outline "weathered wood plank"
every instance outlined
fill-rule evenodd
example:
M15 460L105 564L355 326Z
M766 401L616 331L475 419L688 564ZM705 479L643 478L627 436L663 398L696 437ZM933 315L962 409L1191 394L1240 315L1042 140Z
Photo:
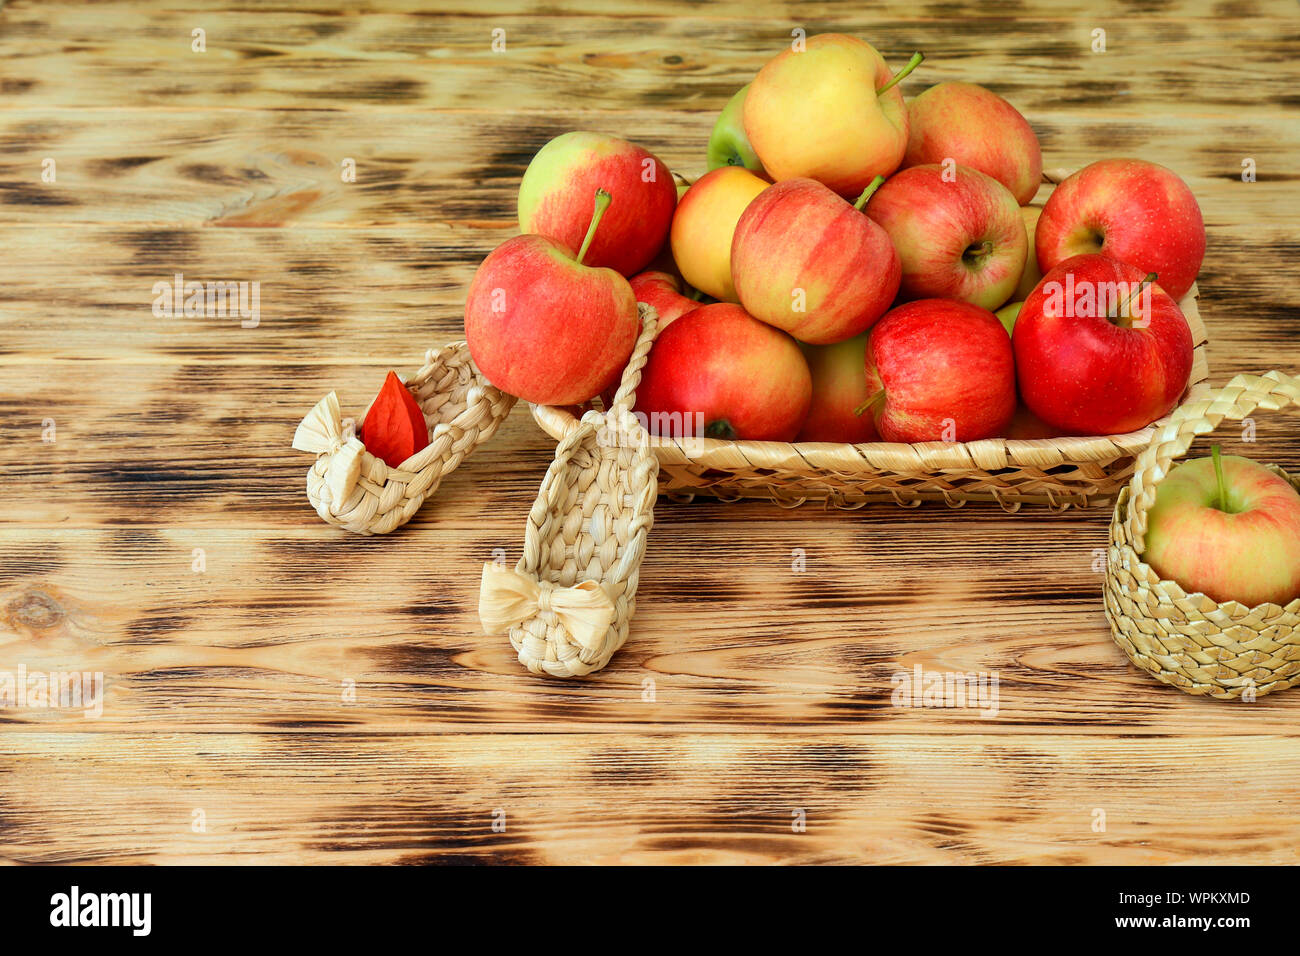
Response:
M1026 96L1029 111L1070 105L1087 106L1122 98L1147 106L1184 102L1194 88L1199 104L1233 111L1246 94L1272 100L1294 94L1294 20L1247 15L1177 21L1077 10L1066 16L1021 11L1019 17L958 15L943 6L916 20L900 5L890 12L837 9L832 16L754 19L732 7L722 22L711 16L543 16L508 14L457 16L434 10L423 16L384 13L342 17L317 13L151 10L144 16L137 5L61 6L57 18L34 6L5 10L6 34L24 49L17 76L5 87L3 104L46 108L139 106L302 107L378 105L446 109L481 109L485 90L514 109L595 108L718 108L770 58L790 43L791 28L860 34L901 64L916 48L927 51L929 63L908 81L911 92L943 79L995 80ZM1216 73L1217 83L1196 85L1171 63L1191 62ZM1092 53L1093 29L1107 30L1106 53ZM194 29L206 30L204 53L191 50ZM494 30L504 30L504 47L494 47Z
M808 863L1295 864L1300 857L1300 823L1293 811L1300 741L1266 736L1115 741L1086 737L778 737L707 735L621 735L393 737L159 733L10 735L1 754L0 859L15 863Z
M165 377L191 375L178 366L280 365L297 369L288 385L313 390L345 385L348 372L306 371L309 366L331 364L355 370L353 402L367 402L373 365L416 368L427 350L463 338L463 295L483 256L515 230L511 225L440 225L351 229L307 228L240 230L132 226L57 229L21 228L8 230L1 304L6 334L0 345L0 382L17 397L30 393L33 363L76 363L95 379L118 374L97 364L150 363L158 368L128 372L144 386ZM1209 251L1199 280L1201 314L1210 333L1210 362L1215 382L1262 366L1300 369L1300 291L1278 263L1300 254L1292 217L1291 190L1263 183L1233 185L1193 179L1210 225ZM155 283L172 284L178 272L188 280L259 283L257 327L242 328L240 316L154 316ZM230 388L247 396L264 388L266 374L231 371ZM86 416L78 403L97 399L92 392L64 393L47 399ZM95 262L97 281L86 282L85 263Z
M377 390L388 366L347 361L347 352L330 365L296 365L271 359L253 364L149 364L85 361L37 364L18 361L0 364L0 395L5 396L5 415L0 430L11 452L0 493L0 526L109 526L301 528L318 522L304 500L304 476L312 458L289 447L296 423L325 392L336 389L346 414L362 412ZM533 422L526 407L517 407L499 433L449 478L416 521L472 527L491 517L493 507L509 504L504 526L513 529L524 513L553 454L554 444ZM1240 425L1220 431L1228 446L1287 465L1297 460L1294 415L1262 412L1254 416L1257 444L1242 446ZM1261 372L1264 365L1296 368L1295 351L1281 340L1286 331L1252 324L1234 333L1239 363ZM913 513L890 507L870 508L871 520L910 523L923 515L944 522L945 507ZM999 523L1008 520L997 507L970 507L962 519ZM740 516L736 508L712 504L700 513L706 520ZM755 510L764 520L781 521L779 509L761 503ZM1009 520L1014 527L1035 519L1031 509ZM1040 516L1046 528L1075 520ZM1227 381L1227 366L1216 367L1216 381ZM1267 353L1252 356L1243 347L1260 348L1263 342ZM792 513L803 516L821 512L816 506ZM394 363L405 372L415 367L412 363ZM344 534L321 525L331 537Z
M1106 518L972 520L886 509L850 514L791 513L760 504L690 506L661 502L642 572L638 611L629 643L598 679L582 682L545 681L523 672L504 637L482 635L475 611L482 562L518 559L529 495L522 479L504 493L499 478L480 475L476 496L462 479L452 516L435 506L395 536L363 539L324 526L303 504L292 515L301 525L270 532L197 525L56 529L18 526L0 529L0 670L102 672L108 688L102 716L89 721L82 710L31 708L0 711L6 730L264 730L435 733L475 726L538 733L645 728L803 732L1017 734L1055 732L1134 735L1294 733L1298 695L1277 694L1246 705L1195 699L1157 683L1131 667L1110 639L1102 609L1099 552L1106 544ZM919 666L925 671L998 675L997 705L933 709L895 705L892 692ZM141 492L121 488L124 521L174 512L166 492L144 504ZM356 704L343 701L346 681L355 681Z
M127 223L168 228L199 225L268 226L309 223L331 227L509 224L514 218L519 180L536 150L561 131L591 126L644 143L680 174L693 179L705 170L704 152L714 115L661 110L601 115L573 109L538 116L500 112L444 113L413 120L366 112L296 111L150 111L127 109L107 112L22 110L0 111L0 221L52 230L74 223ZM1132 155L1167 165L1186 178L1205 206L1212 229L1256 220L1283 221L1300 202L1300 182L1291 160L1300 145L1300 127L1276 108L1245 105L1231 116L1127 109L1121 104L1088 113L1069 109L1025 110L1041 137L1048 167L1077 168L1102 157ZM1258 182L1240 181L1245 157L1256 160ZM356 161L356 183L343 182L341 163L348 157ZM41 180L46 159L55 161L56 182Z

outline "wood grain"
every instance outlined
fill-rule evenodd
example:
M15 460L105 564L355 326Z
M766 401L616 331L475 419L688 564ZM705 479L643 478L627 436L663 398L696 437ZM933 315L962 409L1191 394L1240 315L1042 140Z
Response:
M831 735L551 735L350 736L162 733L116 735L109 749L100 735L48 734L11 737L1 805L0 860L18 863L643 863L666 864L877 863L1086 864L1297 863L1300 826L1291 807L1300 742L1273 736L1124 741L1066 735L1016 739L895 735L868 739ZM77 821L78 840L68 840L68 822Z
M169 0L167 4L9 1L0 11L0 225L0 401L0 672L82 669L104 674L103 716L56 708L0 709L0 862L50 862L1297 863L1300 834L1288 804L1300 780L1295 694L1234 705L1186 697L1131 668L1107 635L1095 552L1105 545L1108 514L944 508L785 511L760 502L659 501L630 643L598 677L568 684L522 673L505 639L481 635L474 610L481 562L519 554L524 518L554 447L521 407L408 527L389 537L362 540L322 525L304 500L305 457L288 448L297 419L330 388L355 412L370 400L387 368L413 369L427 349L460 337L464 289L482 256L514 231L514 191L532 153L559 131L593 127L641 141L687 178L698 174L715 112L798 28L859 33L900 61L915 48L929 55L905 92L953 77L988 84L1028 114L1052 166L1081 166L1104 155L1137 155L1177 169L1199 196L1211 246L1199 281L1215 382L1241 371L1300 367L1300 295L1291 276L1300 206L1297 25L1291 0L921 3L758 2L739 4L564 2L365 0L339 12L312 0ZM152 285L174 275L261 283L261 323L154 317ZM998 675L997 710L894 706L896 680L915 669ZM1300 469L1294 417L1261 413L1252 445L1224 429L1227 449ZM207 53L190 53L192 28L206 30ZM1107 53L1088 50L1095 27L1107 30ZM1258 182L1240 181L1244 157L1257 161ZM492 53L492 29L506 29L507 52ZM355 184L338 175L347 157L357 160ZM807 832L791 832L792 811L806 812Z

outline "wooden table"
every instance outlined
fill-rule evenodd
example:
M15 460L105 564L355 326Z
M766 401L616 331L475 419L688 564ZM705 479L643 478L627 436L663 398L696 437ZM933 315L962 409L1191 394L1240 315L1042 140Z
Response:
M955 78L989 84L1031 118L1053 167L1130 154L1174 167L1200 197L1210 241L1200 284L1215 383L1241 371L1300 370L1298 32L1293 0L1006 3L657 3L476 0L328 3L82 2L15 0L0 10L0 212L5 238L0 288L4 458L0 526L0 671L85 670L105 675L103 715L36 707L0 711L0 859L15 862L1296 862L1300 845L1300 692L1231 704L1187 697L1131 668L1107 633L1097 561L1108 513L873 507L860 512L660 500L631 640L607 670L586 682L545 681L522 672L506 640L482 636L475 616L479 568L498 548L517 559L527 510L554 447L522 406L404 530L376 539L325 526L304 500L305 457L288 447L296 421L329 389L357 412L392 368L413 371L427 348L460 338L463 293L481 257L512 233L516 184L535 149L564 129L595 128L641 141L682 173L699 174L715 112L798 28L860 34L899 65L916 48L929 54L904 91ZM892 676L917 667L998 674L999 712L891 707ZM261 321L154 316L152 287L178 273L197 281L259 281ZM1255 446L1227 431L1228 449L1297 467L1294 419L1260 414Z

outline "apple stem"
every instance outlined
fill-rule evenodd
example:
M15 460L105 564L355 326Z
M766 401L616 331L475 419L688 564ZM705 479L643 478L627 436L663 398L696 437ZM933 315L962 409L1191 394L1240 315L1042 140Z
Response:
M588 229L578 253L576 261L581 264L593 239L600 221L611 202L611 195L602 188L598 188L595 193L595 208Z
M884 175L877 175L868 185L854 203L854 208L860 211L878 188L885 180Z
M854 416L860 416L870 409L872 410L882 402L886 395L885 391L881 389L860 405L853 409Z
M1151 272L1146 275L1137 288L1123 304L1119 308L1120 312L1129 312L1132 305L1142 294L1145 289L1152 283L1156 281L1158 277L1157 273ZM1119 312L1108 317L1113 321L1117 321L1120 317Z
M973 260L982 258L987 256L993 251L994 245L991 240L984 240L977 246L969 247L963 254L963 258L967 258Z
M907 65L892 77L890 81L876 91L878 96L883 94L893 87L910 74L924 59L924 55L920 52L916 52L912 56Z
M1221 446L1217 444L1212 447L1211 454L1216 474L1218 494L1218 510L1228 512L1227 487L1222 462Z

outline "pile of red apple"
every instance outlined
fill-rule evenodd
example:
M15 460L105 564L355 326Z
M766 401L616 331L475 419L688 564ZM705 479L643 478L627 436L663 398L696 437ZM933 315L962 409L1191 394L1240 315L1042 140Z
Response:
M578 406L615 387L639 332L637 301L655 306L662 327L643 373L636 406L652 422L704 422L707 435L724 439L917 442L1112 434L1134 431L1167 414L1186 391L1192 367L1193 337L1178 302L1191 288L1204 256L1205 232L1198 204L1183 180L1165 167L1134 159L1103 160L1083 168L1054 189L1041 211L1029 206L1042 182L1042 155L1032 127L1012 105L985 88L961 82L941 82L905 104L898 82L921 62L919 54L895 76L874 47L850 36L815 36L775 57L725 106L708 145L708 172L686 188L648 150L618 138L580 130L559 136L536 153L521 182L517 211L522 232L489 254L473 279L466 306L466 338L478 368L495 386L533 403Z

